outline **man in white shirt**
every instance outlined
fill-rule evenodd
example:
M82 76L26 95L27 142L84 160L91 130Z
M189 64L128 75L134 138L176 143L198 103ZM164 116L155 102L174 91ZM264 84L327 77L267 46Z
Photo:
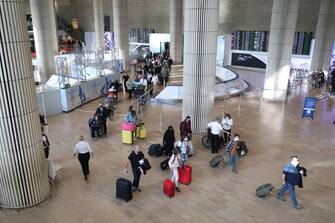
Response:
M224 140L226 144L230 141L230 137L231 131L233 125L233 121L230 114L228 113L227 112L224 116L223 121L222 119L222 124L224 132Z
M211 143L212 153L218 153L218 150L220 146L220 135L223 129L220 123L220 119L219 117L215 119L217 120L212 122L211 121L208 125L208 129L209 127L211 131L210 140L211 138Z
M79 137L79 141L75 146L74 152L73 156L75 157L78 153L78 159L81 165L83 174L86 180L88 179L87 176L89 173L89 164L90 156L92 155L93 158L93 154L92 150L87 142L84 141L84 137L82 136Z

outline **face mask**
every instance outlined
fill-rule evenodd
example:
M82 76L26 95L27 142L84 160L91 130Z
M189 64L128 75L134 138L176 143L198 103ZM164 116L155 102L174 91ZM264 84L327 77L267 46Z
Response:
M292 159L291 164L296 167L299 163L297 160L293 160Z
M188 139L186 138L184 138L185 143Z
M240 139L237 137L235 137L234 140L236 142Z

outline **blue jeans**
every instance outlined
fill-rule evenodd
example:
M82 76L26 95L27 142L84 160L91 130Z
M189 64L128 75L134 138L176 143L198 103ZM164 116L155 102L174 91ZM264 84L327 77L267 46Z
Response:
M184 165L187 161L188 163L188 157L187 153L182 153L180 154L182 159L182 164Z
M288 190L290 194L291 199L294 206L297 207L298 205L298 203L296 199L295 188L296 187L292 185L286 182L284 182L286 183L282 185L277 195L279 197L283 197L284 193Z
M237 165L239 158L238 154L234 154L236 155L230 155L230 156L229 160L230 158L230 162L232 165L232 171L235 172L236 172Z

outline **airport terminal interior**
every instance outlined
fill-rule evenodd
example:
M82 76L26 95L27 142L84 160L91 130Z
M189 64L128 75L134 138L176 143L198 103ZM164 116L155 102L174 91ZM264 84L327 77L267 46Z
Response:
M178 222L246 222L329 223L335 220L335 137L335 0L0 0L0 223Z

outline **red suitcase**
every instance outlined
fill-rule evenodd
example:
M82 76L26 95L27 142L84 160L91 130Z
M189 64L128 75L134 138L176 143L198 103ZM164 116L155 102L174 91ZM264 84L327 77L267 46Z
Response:
M185 166L178 169L179 177L179 183L188 185L189 184L191 183L192 177L192 167L189 165L185 165Z
M163 185L163 191L167 196L171 198L172 197L175 195L176 186L175 183L174 183L169 179L165 179Z

